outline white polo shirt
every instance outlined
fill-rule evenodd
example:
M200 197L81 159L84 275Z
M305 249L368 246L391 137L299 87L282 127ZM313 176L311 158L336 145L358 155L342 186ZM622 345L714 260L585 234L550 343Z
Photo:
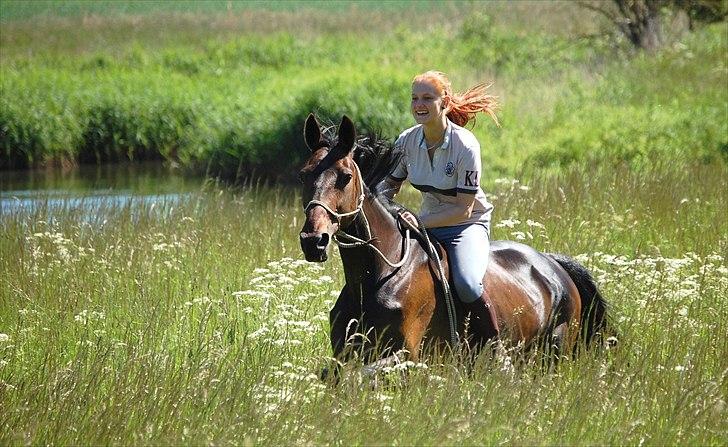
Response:
M413 187L422 192L421 216L439 212L455 205L457 193L474 194L475 200L471 217L454 225L473 223L483 224L490 232L490 223L493 206L487 201L484 191L480 188L481 164L479 143L473 134L468 130L448 121L442 145L435 150L432 163L429 158L422 125L416 125L402 132L396 141L395 146L403 150L404 154L399 164L390 176L397 181L409 180Z

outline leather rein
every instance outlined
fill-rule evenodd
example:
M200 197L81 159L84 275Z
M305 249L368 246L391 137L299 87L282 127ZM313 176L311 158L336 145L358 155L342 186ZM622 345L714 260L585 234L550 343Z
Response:
M456 330L457 326L454 302L448 281L445 275L441 260L422 223L417 217L418 227L414 226L411 222L399 215L401 221L405 223L409 228L405 228L405 235L402 241L405 245L404 252L399 262L392 262L374 245L369 222L363 208L365 197L363 178L356 162L354 162L359 185L359 193L356 207L353 211L341 213L336 212L325 203L318 200L310 200L304 209L305 214L314 206L320 206L337 221L338 228L332 238L341 249L347 249L368 246L388 265L393 268L398 268L404 265L408 260L411 250L410 228L417 232L426 242L428 256L435 264L442 284L448 316L450 341L454 349L459 345L459 337ZM366 240L347 233L341 228L341 219L352 216L354 219L361 215Z

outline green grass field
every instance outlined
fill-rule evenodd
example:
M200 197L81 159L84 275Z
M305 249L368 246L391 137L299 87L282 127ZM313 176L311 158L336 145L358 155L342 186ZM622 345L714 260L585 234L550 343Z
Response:
M369 444L428 445L726 445L728 441L728 218L728 77L726 24L703 27L691 34L670 36L670 43L655 55L634 54L593 15L566 2L388 3L385 8L343 3L135 2L22 2L2 0L0 12L0 168L124 160L167 160L182 167L181 172L200 171L248 181L238 189L211 182L180 201L135 207L103 204L91 215L71 205L0 210L0 445L240 444L247 445ZM344 282L338 251L323 265L302 262L298 239L303 217L299 192L286 186L259 187L248 175L288 178L304 151L300 135L304 117L312 110L336 123L345 112L361 127L392 137L410 124L408 84L415 73L434 67L449 72L456 87L490 79L503 104L500 130L483 118L473 128L483 147L484 187L495 206L493 239L520 240L540 250L573 255L591 270L608 302L620 339L619 349L585 354L549 373L504 347L494 359L482 359L473 372L438 357L388 375L396 386L374 389L352 368L337 389L327 388L316 376L329 357L328 311ZM408 188L397 198L415 209L418 193Z
M338 389L329 389L316 379L329 354L327 312L344 281L338 254L324 265L302 262L297 237L303 215L297 193L282 188L233 191L209 187L176 205L133 212L129 207L105 207L89 223L79 211L17 210L0 216L0 404L0 443L4 444L497 444L574 444L723 445L727 441L728 317L726 250L726 167L698 165L686 170L664 167L639 177L626 170L576 168L528 183L501 178L491 191L496 209L494 239L522 240L542 250L573 254L591 269L609 303L620 337L620 349L564 362L556 372L544 373L533 363L518 366L518 354L505 350L492 362L482 362L471 376L452 363L431 359L411 369L405 384L391 389L371 389L352 371Z

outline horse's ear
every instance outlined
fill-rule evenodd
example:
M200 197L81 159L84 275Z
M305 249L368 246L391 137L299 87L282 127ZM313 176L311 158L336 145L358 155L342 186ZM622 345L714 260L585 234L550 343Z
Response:
M341 151L345 154L349 153L353 150L355 142L356 136L356 132L354 124L348 116L344 115L340 124L338 133L339 137L339 147Z
M311 149L318 146L322 138L320 127L313 113L310 113L307 118L305 122L304 131L304 139L309 149Z

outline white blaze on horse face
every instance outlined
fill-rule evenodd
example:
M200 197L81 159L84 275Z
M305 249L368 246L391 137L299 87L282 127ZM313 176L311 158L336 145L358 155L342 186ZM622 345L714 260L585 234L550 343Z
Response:
M310 234L322 234L326 233L330 235L336 232L335 224L328 212L322 207L318 206L314 206L307 212L306 221L304 225L304 232Z

